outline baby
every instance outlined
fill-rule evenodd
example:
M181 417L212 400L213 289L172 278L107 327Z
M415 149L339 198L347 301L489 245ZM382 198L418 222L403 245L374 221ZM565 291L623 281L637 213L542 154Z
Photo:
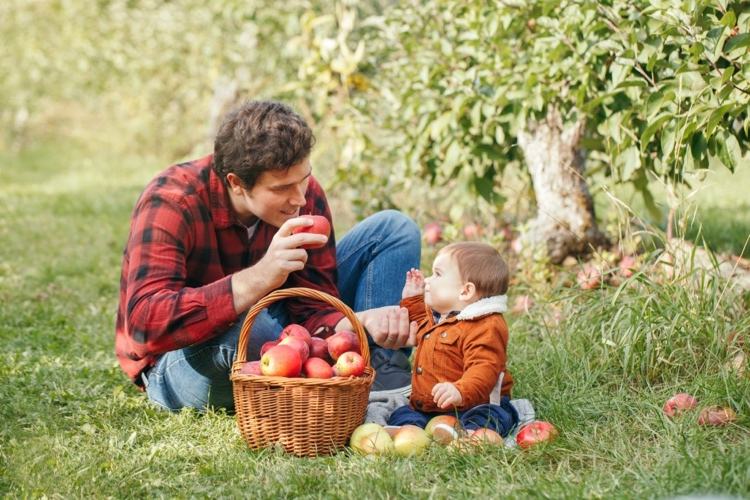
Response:
M489 428L504 436L518 423L518 415L509 401L513 380L506 368L506 354L508 339L508 329L502 313L507 310L508 267L498 252L490 245L478 242L462 242L448 245L439 251L433 263L432 277L425 278L419 270L413 269L407 272L401 305L409 309L409 319L418 321L417 344L413 365L410 403L395 410L387 423L396 426L411 424L425 427L430 418L445 413L456 415L464 429ZM490 404L490 396L497 383L500 393L499 404Z

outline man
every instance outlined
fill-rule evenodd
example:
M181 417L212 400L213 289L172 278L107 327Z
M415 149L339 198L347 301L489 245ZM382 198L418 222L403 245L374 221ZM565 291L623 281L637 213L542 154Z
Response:
M337 296L353 308L369 335L372 363L378 374L372 390L408 393L410 380L408 360L399 348L413 344L417 324L409 322L407 310L398 307L403 276L409 268L419 268L420 234L414 222L396 211L380 212L357 224L337 245L333 231L330 237L293 230L312 224L304 215L322 215L332 220L324 192L313 176L309 157L315 139L305 120L281 103L252 101L229 113L217 133L213 155L170 167L150 182L136 203L122 265L120 300L116 325L115 351L123 370L157 404L168 409L215 407L233 409L230 373L244 316L249 308L274 289L305 286ZM277 302L256 317L250 335L249 359L258 359L261 344L277 337L287 323L301 323L315 334L325 336L352 326L342 313L321 302L300 298ZM301 246L324 243L319 249L305 250Z

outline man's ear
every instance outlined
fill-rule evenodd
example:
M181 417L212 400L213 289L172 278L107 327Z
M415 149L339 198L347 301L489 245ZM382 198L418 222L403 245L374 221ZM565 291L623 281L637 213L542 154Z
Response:
M476 296L477 292L475 284L471 282L464 283L464 285L460 293L459 298L464 301L469 301L473 300Z
M231 191L236 195L242 194L243 184L239 177L233 173L228 173L226 176L227 183Z

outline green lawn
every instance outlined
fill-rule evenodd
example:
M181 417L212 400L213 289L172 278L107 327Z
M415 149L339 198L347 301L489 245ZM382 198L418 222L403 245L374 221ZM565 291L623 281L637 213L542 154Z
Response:
M219 413L165 413L152 408L120 371L113 354L113 328L118 289L119 262L133 204L146 181L167 162L157 158L115 158L104 152L93 154L71 144L47 143L15 155L0 155L0 399L0 497L142 497L475 498L507 496L557 498L668 497L681 494L712 493L750 497L750 379L727 364L739 351L725 340L732 333L750 334L750 314L732 291L709 279L697 286L695 276L658 283L644 274L619 289L611 288L580 295L563 288L549 290L529 316L511 318L510 366L517 381L514 396L532 399L540 418L555 423L562 435L553 445L525 452L495 448L465 455L437 447L415 459L358 457L345 452L329 458L295 459L274 451L250 452L242 441L232 417ZM698 427L693 414L672 422L661 415L664 399L678 391L690 391L704 404L730 405L738 412L738 422L723 428ZM736 204L709 220L746 221L750 207ZM553 307L561 311L563 322L554 325L547 319Z

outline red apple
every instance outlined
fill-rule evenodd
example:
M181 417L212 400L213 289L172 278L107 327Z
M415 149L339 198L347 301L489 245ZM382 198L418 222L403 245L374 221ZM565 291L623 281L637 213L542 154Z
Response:
M442 230L441 225L435 222L431 222L424 226L424 237L426 241L429 245L435 245L442 240Z
M392 435L394 450L397 455L404 456L409 456L421 454L430 444L430 438L424 429L414 425L404 425Z
M308 330L304 326L297 324L288 324L282 331L279 337L280 341L287 337L295 337L305 341L308 345L308 347L312 347L312 338Z
M586 263L578 273L576 278L579 286L585 290L589 290L597 288L600 286L602 277L601 272L596 266L590 263Z
M286 337L281 339L278 346L285 345L291 347L296 350L299 354L302 364L308 359L309 355L309 347L305 340L295 337Z
M734 422L737 418L736 414L733 409L728 407L713 406L702 409L698 418L698 425L704 425L719 426Z
M459 436L460 425L456 417L452 415L439 415L430 419L430 420L424 429L431 438L441 444L448 444Z
M360 352L359 339L355 333L347 330L343 330L326 339L328 352L334 362L342 354L349 351Z
M697 404L697 400L689 394L685 393L677 393L666 401L663 407L664 414L671 418L683 412L683 411L695 408Z
M504 440L502 436L494 430L487 428L480 428L470 432L471 441L476 444L503 444Z
M239 373L241 374L258 375L262 375L261 367L260 365L260 361L249 361L243 363L240 368Z
M326 379L334 377L334 370L327 362L322 359L314 357L311 357L304 362L302 372L307 378L313 378Z
M344 377L353 376L359 376L363 374L365 370L365 365L364 358L359 353L352 351L343 353L339 356L333 369L336 375Z
M260 353L261 358L270 348L275 346L279 344L280 340L275 340L273 341L267 341L261 346Z
M633 272L637 269L636 260L633 256L625 255L619 263L619 271L622 276L626 278L629 278L635 273Z
M519 447L526 449L537 444L554 440L558 434L558 432L552 424L544 421L535 421L523 427L516 436L516 441Z
M269 349L261 358L261 370L263 375L267 376L290 377L298 377L301 371L302 363L300 356L297 350L287 345L278 345Z
M330 223L326 217L319 215L305 215L305 217L313 220L312 225L308 226L299 226L293 229L293 234L302 233L309 233L325 235L326 237L330 236L331 227ZM303 245L299 248L307 249L311 249L323 247L325 243L320 244L311 244Z
M480 238L482 234L482 227L475 223L471 223L463 227L463 231L465 238L471 240L475 240Z
M310 357L320 358L326 361L332 361L328 351L328 345L325 339L317 337L311 337Z

